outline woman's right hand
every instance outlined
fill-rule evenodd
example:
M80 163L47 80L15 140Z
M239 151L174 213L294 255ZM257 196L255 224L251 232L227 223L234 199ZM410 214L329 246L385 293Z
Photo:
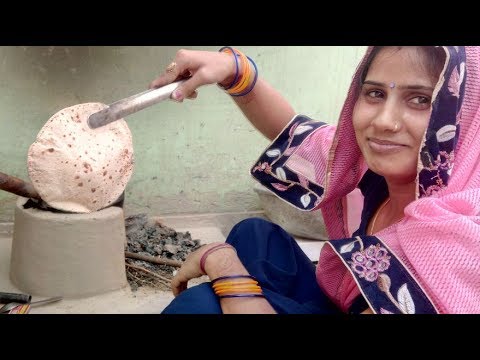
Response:
M183 78L188 80L178 86L176 90L172 93L171 98L180 102L187 98L195 98L197 89L203 85L212 84L229 85L235 77L236 71L236 64L233 55L222 52L204 51L189 50L181 49L176 54L175 58L161 75L150 83L149 88L155 88L163 86Z

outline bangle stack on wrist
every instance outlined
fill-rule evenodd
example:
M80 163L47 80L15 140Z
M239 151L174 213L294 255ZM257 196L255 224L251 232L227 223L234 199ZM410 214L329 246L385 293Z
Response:
M222 276L211 281L212 288L217 296L221 298L248 297L264 297L263 292L256 279L250 275L234 275L230 276ZM236 249L231 245L227 243L221 243L210 248L204 252L200 260L200 268L202 273L206 274L205 267L205 263L208 256L212 253L220 249L227 248L234 250L236 253Z
M219 298L254 297L264 297L261 287L258 285L258 281L252 276L248 275L235 275L231 276L225 276L217 278L212 281L212 287L215 293Z
M254 61L250 58L238 50L230 47L223 47L218 51L228 53L233 55L235 60L236 66L236 71L234 79L230 85L225 87L220 85L226 92L232 96L242 96L246 95L251 92L255 85L258 77L258 70L256 65Z

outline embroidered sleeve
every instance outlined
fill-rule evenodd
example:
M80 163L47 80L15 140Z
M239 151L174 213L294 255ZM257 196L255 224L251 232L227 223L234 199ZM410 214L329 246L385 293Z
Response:
M374 236L361 236L363 237L349 238L327 242L340 258L353 276L369 305L375 313L388 314L435 314L439 312L434 306L432 301L410 273L401 262L380 239Z
M251 173L254 178L278 196L301 210L310 211L316 209L322 200L329 151L335 131L335 126L313 120L305 116L297 115L270 145L251 169Z

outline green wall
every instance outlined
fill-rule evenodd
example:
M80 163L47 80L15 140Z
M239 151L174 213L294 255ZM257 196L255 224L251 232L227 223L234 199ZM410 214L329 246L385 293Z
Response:
M253 183L248 170L268 143L248 122L229 97L216 86L200 88L198 100L183 103L163 102L126 118L133 135L135 155L134 175L127 186L125 208L127 213L146 212L153 215L184 213L225 212L259 210L256 194L252 190ZM90 102L109 103L144 90L148 85L170 62L179 48L210 50L216 51L219 47L157 46L139 47L135 46L109 47L96 46L66 47L24 47L0 46L0 171L27 180L26 159L28 148L45 122L60 109L79 103ZM365 47L238 46L238 48L255 60L262 76L283 93L297 111L323 121L335 123L356 65L363 54ZM0 221L12 221L15 195L0 190Z

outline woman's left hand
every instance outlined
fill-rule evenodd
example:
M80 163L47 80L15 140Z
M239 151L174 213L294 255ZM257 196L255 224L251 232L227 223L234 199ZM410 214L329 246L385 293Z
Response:
M203 255L206 251L221 243L212 243L203 246L191 253L187 256L184 262L173 278L171 282L171 288L174 296L178 295L183 291L187 289L188 281L192 279L200 277L205 275L200 268L200 262Z

